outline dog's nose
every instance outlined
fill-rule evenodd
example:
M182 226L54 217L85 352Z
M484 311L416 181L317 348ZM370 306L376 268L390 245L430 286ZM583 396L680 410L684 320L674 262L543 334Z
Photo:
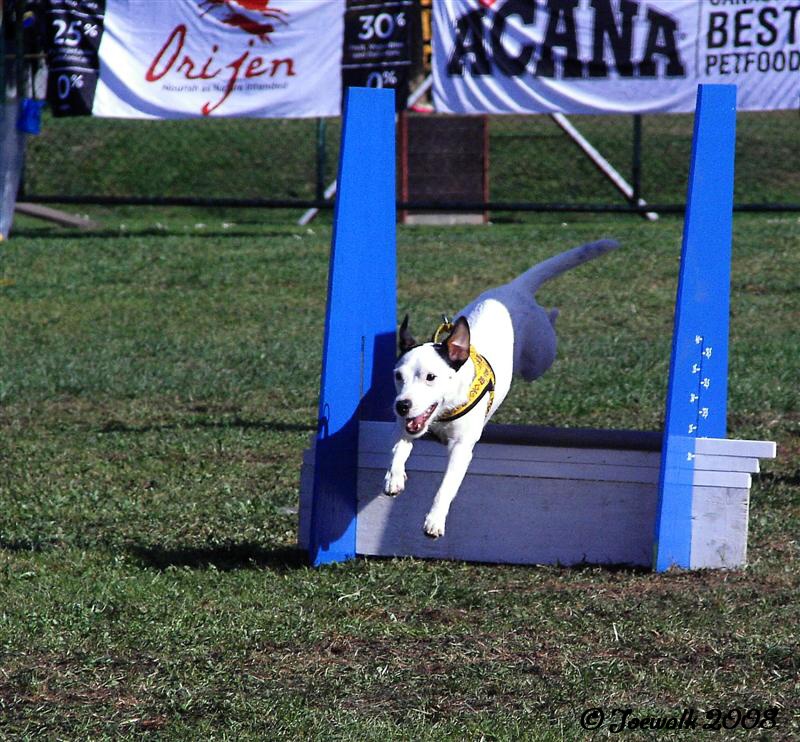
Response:
M411 402L408 400L400 400L396 402L395 408L398 415L405 417L411 409Z

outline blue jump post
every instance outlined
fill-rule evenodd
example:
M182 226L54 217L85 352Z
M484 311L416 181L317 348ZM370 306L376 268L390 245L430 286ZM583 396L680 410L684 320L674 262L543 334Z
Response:
M314 566L352 559L356 553L358 418L390 419L393 394L391 367L395 359L396 317L396 210L394 90L351 88L346 92L329 272L314 479L308 556Z
M691 556L692 514L692 483L694 472L695 441L699 437L724 438L726 434L727 372L735 137L736 91L735 85L700 85L698 89L679 282L677 294L659 489L659 500L654 545L654 569L662 572L673 566L689 569Z

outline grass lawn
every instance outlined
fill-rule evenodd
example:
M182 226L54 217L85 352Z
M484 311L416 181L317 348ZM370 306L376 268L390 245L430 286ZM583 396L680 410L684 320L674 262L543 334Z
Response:
M729 412L729 435L777 440L780 454L756 476L751 499L749 565L746 570L660 574L620 568L507 567L412 560L364 560L312 571L294 548L301 454L315 428L330 227L324 220L301 229L285 214L94 209L102 228L86 235L22 219L0 256L0 738L101 739L151 734L161 739L574 740L586 737L578 722L585 709L604 707L612 722L612 709L631 708L634 716L678 716L694 708L702 725L708 709L757 709L761 715L749 738L782 740L800 737L800 601L800 415L798 375L800 304L800 222L796 215L735 217ZM542 380L514 387L496 422L659 429L662 419L681 231L679 217L649 224L637 218L544 216L516 221L498 213L493 225L479 228L399 228L399 312L409 312L420 335L483 288L508 279L541 258L598 236L617 237L625 248L554 281L539 293L544 304L561 307L559 360Z
M46 112L41 135L27 139L25 189L28 196L203 197L303 199L315 199L319 140L324 143L324 164L320 164L323 187L335 179L341 121L327 118L320 132L316 120L246 119L239 118L149 121L84 117L53 119ZM624 204L623 198L548 116L490 116L488 165L491 202ZM800 203L800 159L796 111L740 112L737 122L736 204ZM642 195L651 203L684 203L693 123L692 115L647 115L642 120ZM632 180L632 116L571 116L572 122L626 179Z

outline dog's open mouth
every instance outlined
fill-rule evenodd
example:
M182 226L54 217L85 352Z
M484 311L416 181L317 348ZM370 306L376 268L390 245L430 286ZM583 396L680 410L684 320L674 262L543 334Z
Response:
M414 417L406 418L405 430L410 434L416 434L423 430L431 416L437 407L437 403L434 403L423 413Z

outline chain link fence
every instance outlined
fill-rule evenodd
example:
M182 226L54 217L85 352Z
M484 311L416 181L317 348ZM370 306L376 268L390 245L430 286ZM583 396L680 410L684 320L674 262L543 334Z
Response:
M19 199L40 203L85 204L122 203L324 208L333 205L325 192L336 177L341 120L215 118L180 120L134 120L85 117L53 118L45 108L41 134L29 137ZM549 115L489 116L484 161L488 174L487 204L461 204L466 210L633 210L636 198L626 199L564 132ZM640 116L569 116L569 120L630 185L653 210L679 210L685 200L693 122L693 115L669 114ZM800 210L800 110L767 112L740 112L737 118L737 147L735 201L736 209ZM4 83L9 96L17 90L41 99L47 70L33 27L23 28L28 9L37 7L37 0L14 0L3 5L5 56ZM421 31L414 38L413 61L417 85L430 68L431 0L419 0ZM426 207L458 210L441 195L441 205L427 199ZM424 166L437 174L442 163L431 162ZM14 55L15 47L30 53Z
M137 203L304 207L331 205L322 198L326 187L335 179L340 131L340 120L222 119L149 121L90 118L54 119L45 116L41 135L29 138L21 199L45 203ZM488 119L489 208L496 210L608 210L634 208L548 116L493 116ZM641 117L641 139L637 146L635 119L630 116L574 116L569 119L651 206L678 209L685 199L693 120L691 115L654 115ZM739 113L737 125L737 170L735 200L737 209L800 209L800 115L797 111Z

